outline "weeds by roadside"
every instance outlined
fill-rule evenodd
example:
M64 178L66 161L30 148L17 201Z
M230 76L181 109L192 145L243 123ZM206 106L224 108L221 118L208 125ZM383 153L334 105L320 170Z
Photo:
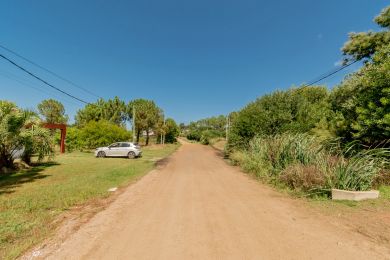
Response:
M233 163L241 166L243 170L269 182L280 184L292 190L309 194L329 194L330 190L334 188L356 191L363 191L371 189L375 185L379 185L384 184L388 177L387 167L389 163L389 150L385 148L377 148L365 150L358 150L352 154L349 149L342 152L336 153L329 150L313 136L305 134L280 134L280 135L256 137L251 141L247 150L235 151L230 154L230 158Z

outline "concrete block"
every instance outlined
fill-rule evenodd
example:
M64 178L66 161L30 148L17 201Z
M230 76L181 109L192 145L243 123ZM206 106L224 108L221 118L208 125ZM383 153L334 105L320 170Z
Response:
M379 191L375 190L365 191L351 191L335 189L332 189L332 200L346 200L359 201L367 199L375 199L379 198Z

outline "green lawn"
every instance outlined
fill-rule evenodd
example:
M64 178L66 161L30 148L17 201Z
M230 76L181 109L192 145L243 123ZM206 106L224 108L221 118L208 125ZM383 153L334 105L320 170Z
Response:
M76 152L58 156L51 162L44 163L28 170L24 170L10 176L0 176L0 259L13 259L33 245L38 243L51 234L55 225L54 221L58 215L76 205L82 204L97 198L103 198L109 195L108 188L124 186L142 176L154 167L156 161L167 156L177 149L178 145L165 145L165 147L155 146L143 149L143 158L132 160L121 158L113 158L97 159L90 153Z

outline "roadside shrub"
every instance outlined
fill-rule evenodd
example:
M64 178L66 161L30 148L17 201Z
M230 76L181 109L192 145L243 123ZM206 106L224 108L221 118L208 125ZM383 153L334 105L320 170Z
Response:
M374 187L378 187L382 185L386 185L390 186L390 170L386 169L382 169L376 176L374 179L373 184Z
M363 191L371 189L376 182L385 182L388 166L389 150L385 148L362 150L353 149L353 145L345 146L347 149L335 154L335 150L328 150L312 136L305 134L289 134L285 133L279 135L256 137L250 142L248 150L235 151L229 155L233 163L240 165L244 171L249 172L270 182L283 184L294 190L306 192L317 191L323 192L328 191L333 188L355 191ZM381 172L384 179L379 179Z
M76 127L68 127L67 129L67 133L65 141L65 146L67 151L70 152L74 151L75 150L82 150L83 148L83 141L80 137L81 133L81 130Z
M196 131L191 131L186 135L188 136L186 136L188 140L195 141L200 141L201 139L201 135L200 131L194 130Z
M306 134L278 134L278 135L258 137L255 137L250 143L248 151L252 159L261 162L261 167L264 168L271 169L270 175L277 175L291 164L298 163L305 165L315 162L320 153L320 145L315 139L315 138Z
M280 175L280 180L290 188L296 190L306 192L323 189L327 183L327 179L324 173L317 166L313 165L294 164L287 167Z
M88 149L92 149L101 146L105 146L110 144L114 142L123 141L127 141L131 139L131 133L124 128L109 122L105 120L101 120L97 122L95 121L91 121L84 126L80 131L79 137L82 141L83 147Z
M203 145L209 145L210 144L210 140L209 136L205 135L202 135L200 141Z
M176 123L173 119L169 118L166 121L165 125L166 127L165 142L168 143L173 143L177 142L177 137L179 136L180 130Z
M273 135L285 133L307 133L321 122L329 118L331 113L330 105L328 101L329 93L326 87L318 86L304 87L293 88L283 91L278 91L265 95L250 103L245 107L235 116L229 131L229 138L228 149L246 149L253 138L260 135Z
M201 132L201 135L200 142L205 145L209 145L210 144L212 139L220 136L220 133L218 131L212 130L205 130Z
M247 155L245 152L241 151L233 151L229 156L229 158L232 164L234 165L238 165L243 166L245 159L245 158Z
M333 182L331 185L333 188L356 191L365 191L371 189L373 185L375 180L381 171L388 166L388 160L386 159L389 149L379 148L381 149L364 150L347 158L340 156L340 160L338 162L332 170L334 175Z

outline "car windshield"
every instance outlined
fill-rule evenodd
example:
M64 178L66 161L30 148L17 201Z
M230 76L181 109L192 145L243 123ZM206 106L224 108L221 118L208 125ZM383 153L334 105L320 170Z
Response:
M108 147L112 148L119 147L119 143L115 143L113 144L112 144Z

